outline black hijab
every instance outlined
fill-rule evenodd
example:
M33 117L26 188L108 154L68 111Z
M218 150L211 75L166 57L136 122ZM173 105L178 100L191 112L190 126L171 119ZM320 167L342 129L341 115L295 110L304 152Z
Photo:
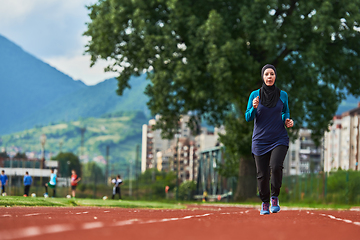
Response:
M275 74L275 81L276 79L277 74L276 73L276 69L273 65L267 64L262 68L261 73L261 75L263 83L262 87L260 89L260 100L262 105L266 107L271 108L275 107L280 97L280 89L275 86L275 82L272 86L267 86L264 81L263 76L266 69L270 68L274 70Z

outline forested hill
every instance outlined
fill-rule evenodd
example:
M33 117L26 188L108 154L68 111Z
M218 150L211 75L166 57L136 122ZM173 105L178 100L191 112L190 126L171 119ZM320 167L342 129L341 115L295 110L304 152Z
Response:
M61 97L52 101L47 105L29 115L25 121L17 121L12 132L30 128L37 126L47 125L57 123L60 121L73 121L80 118L95 117L99 117L104 114L122 111L141 111L146 115L150 115L146 105L147 97L143 92L147 83L145 79L145 75L132 79L131 82L132 88L125 91L123 96L118 96L115 92L117 88L117 79L109 79L94 86L88 86L73 93Z
M48 64L38 59L25 51L20 47L4 37L0 35L0 108L1 112L0 123L0 135L7 134L32 128L35 126L46 125L63 121L69 121L89 117L98 117L104 114L124 110L139 110L148 114L146 104L147 98L143 92L147 83L144 75L131 81L132 89L126 91L122 97L116 95L117 83L116 79L110 79L98 84L94 86L88 86L80 81L75 81L71 78Z
M78 155L81 153L81 129L85 129L84 134L84 144L82 162L94 161L98 163L104 163L106 154L106 147L109 147L111 169L114 173L123 175L127 177L127 169L129 161L135 159L136 155L136 146L141 144L142 129L142 125L149 120L142 111L121 111L116 113L106 114L98 118L84 118L76 121L62 122L42 127L38 127L15 133L1 136L0 141L0 148L4 149L10 154L14 154L17 152L24 152L34 155L31 157L41 157L41 146L39 142L41 134L45 134L47 138L45 146L46 155L46 159L50 159L53 156L57 155L60 151L65 152L71 152Z

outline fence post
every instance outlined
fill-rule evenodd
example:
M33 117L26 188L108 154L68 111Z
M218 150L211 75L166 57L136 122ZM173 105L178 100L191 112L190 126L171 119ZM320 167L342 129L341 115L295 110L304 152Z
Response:
M302 185L301 180L302 182L302 177L300 174L298 178L299 180L299 199L301 202L301 190L302 186L300 185Z
M349 169L346 173L346 204L350 203L349 202Z
M325 175L324 180L324 197L326 203L327 188L327 174L323 174Z

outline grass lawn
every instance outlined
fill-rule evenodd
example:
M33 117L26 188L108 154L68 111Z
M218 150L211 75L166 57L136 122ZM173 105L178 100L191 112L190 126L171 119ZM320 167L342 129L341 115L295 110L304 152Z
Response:
M88 199L82 198L71 199L63 198L53 198L33 197L11 196L5 196L7 197L0 196L0 207L15 206L52 206L56 207L85 206L108 207L133 208L142 208L165 209L185 209L187 204L210 205L222 205L238 207L260 207L261 202L250 202L236 203L232 202L228 203L224 202L208 202L204 203L191 201L178 203L174 201L172 202L153 201L117 200ZM346 210L357 206L342 204L330 204L308 203L279 203L283 207L295 208L328 209L339 209Z
M12 196L5 196L7 197L0 196L0 207L15 206L60 206L64 207L75 206L85 206L108 207L135 208L144 208L167 209L181 209L186 207L183 205L177 204L156 202L144 201L111 200L91 199L78 199L56 198L30 197Z

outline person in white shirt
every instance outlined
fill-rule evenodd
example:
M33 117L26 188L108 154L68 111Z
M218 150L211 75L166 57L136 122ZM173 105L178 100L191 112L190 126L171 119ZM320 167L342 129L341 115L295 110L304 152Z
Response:
M123 199L121 197L121 191L120 186L123 182L120 175L117 175L116 179L113 179L112 182L114 184L113 191L112 199L114 199L116 194L118 193L119 195L119 199Z

